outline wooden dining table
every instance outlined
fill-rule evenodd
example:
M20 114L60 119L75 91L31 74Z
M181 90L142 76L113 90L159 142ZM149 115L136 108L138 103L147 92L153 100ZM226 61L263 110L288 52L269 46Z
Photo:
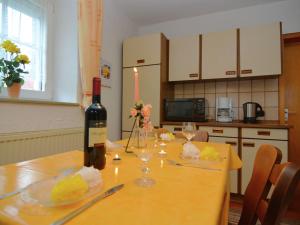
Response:
M124 149L110 150L106 156L106 167L100 171L103 181L103 186L100 192L96 194L71 205L54 207L48 207L38 204L30 204L23 200L22 195L18 194L0 200L0 224L36 224L41 225L50 224L81 206L106 190L118 184L124 184L124 188L112 195L100 201L68 222L67 224L80 225L155 225L212 225L227 224L228 212L230 199L229 188L229 178L230 170L241 168L242 163L237 154L232 150L230 145L213 143L193 142L200 151L207 146L214 148L221 156L219 161L199 161L200 168L193 167L179 166L169 163L169 159L184 162L181 156L183 146L181 141L173 141L167 143L165 150L168 154L163 158L155 151L149 163L151 171L149 176L155 180L155 185L148 187L139 187L134 181L141 176L141 161L135 154L125 153ZM55 176L71 168L75 170L80 169L83 165L83 151L76 150L0 167L0 196L6 193L21 189L32 183ZM112 159L117 152L122 158L116 162Z

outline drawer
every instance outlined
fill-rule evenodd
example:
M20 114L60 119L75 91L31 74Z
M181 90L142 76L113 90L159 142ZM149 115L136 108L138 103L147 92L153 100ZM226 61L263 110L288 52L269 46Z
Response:
M288 140L288 130L286 129L273 129L255 128L242 128L242 138L247 138L264 139L283 140Z
M182 126L180 125L177 126L173 125L163 125L163 129L164 128L168 130L174 134L177 133L181 133L182 129Z
M226 137L238 137L238 128L226 127L214 127L202 126L198 128L200 129L199 130L207 131L209 135L209 136Z

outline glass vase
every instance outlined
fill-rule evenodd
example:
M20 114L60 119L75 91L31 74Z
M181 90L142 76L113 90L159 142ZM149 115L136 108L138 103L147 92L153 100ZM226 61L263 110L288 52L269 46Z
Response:
M147 132L142 128L138 125L134 128L133 139L133 144L135 148L144 148L146 147L147 137Z

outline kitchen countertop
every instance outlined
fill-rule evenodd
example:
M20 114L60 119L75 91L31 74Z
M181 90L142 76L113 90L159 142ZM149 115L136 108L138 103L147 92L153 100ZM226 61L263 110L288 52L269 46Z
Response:
M206 122L196 122L196 125L200 126L204 126L223 127L228 127L247 128L264 128L283 129L287 129L292 128L292 125L287 124L283 124L278 121L262 120L260 120L255 123L244 123L243 121L237 120L230 122L226 123L222 122L218 122L214 120L210 120ZM178 126L182 125L182 122L164 121L160 123L163 125L173 125Z

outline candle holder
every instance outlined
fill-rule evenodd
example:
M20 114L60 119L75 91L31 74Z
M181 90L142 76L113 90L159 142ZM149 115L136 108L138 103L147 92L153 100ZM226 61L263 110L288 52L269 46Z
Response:
M121 161L121 156L120 158L119 154L115 154L115 155L113 159L113 163L115 164L119 164Z
M137 119L137 116L134 121L134 123L132 128L130 132L130 136L129 137L125 148L125 152L128 153L133 153L133 151L129 151L128 148L132 135L133 131L134 130Z

